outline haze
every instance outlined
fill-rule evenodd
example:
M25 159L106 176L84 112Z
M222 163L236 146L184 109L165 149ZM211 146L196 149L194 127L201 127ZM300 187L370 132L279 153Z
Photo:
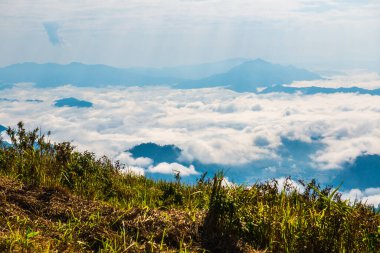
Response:
M32 1L24 0L1 0L0 5L0 56L0 66L29 61L66 63L75 61L86 63L99 63L122 67L139 66L170 66L214 61L234 57L263 58L273 62L297 65L312 69L365 69L380 72L380 2L376 0L322 0L318 1L296 0L237 0L233 1L219 0L168 0L156 1L142 0L114 1L88 0L73 0L63 1L41 0Z

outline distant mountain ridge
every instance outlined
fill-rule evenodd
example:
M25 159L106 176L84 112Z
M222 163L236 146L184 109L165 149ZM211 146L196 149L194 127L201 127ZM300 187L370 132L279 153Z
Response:
M223 87L238 92L252 92L260 94L273 93L296 93L309 94L323 93L327 94L336 93L351 93L375 95L380 95L380 89L371 90L355 87L343 88L305 87L291 87L285 85L297 81L307 81L324 79L319 74L300 68L271 63L261 59L250 60L245 58L235 58L222 61L196 65L162 68L134 68L122 69L99 64L95 65L90 65L79 63L61 64L49 63L41 64L29 62L11 65L0 69L0 89L8 88L17 83L34 83L38 87L55 87L67 84L82 87L103 87L108 85L115 86L167 86L180 89L191 89L217 87ZM9 98L0 98L0 100L6 100Z
M196 88L213 87L224 86L238 92L255 92L260 87L266 87L278 84L289 84L295 81L314 80L323 79L320 75L309 71L291 66L286 66L270 63L261 59L255 59L257 60L248 61L237 66L225 73L221 74L217 74L203 79L197 80L185 81L179 84L177 87L182 88Z
M128 86L137 85L141 85L168 84L178 82L180 79L169 77L151 77L140 74L128 69L124 69L116 68L104 65L88 65L74 62L69 64L64 65L52 63L39 64L30 62L28 63L15 64L0 69L0 83L7 84L26 82L31 82L40 87L53 87L67 84L71 84L75 86L93 86L116 85L124 85Z
M258 92L258 94L278 93L289 93L287 94L301 93L304 95L325 94L346 93L366 94L371 95L380 95L380 89L375 89L371 90L357 87L344 87L336 88L318 87L314 86L306 87L292 87L280 85L276 85L276 86L269 87L262 90L262 91Z
M194 80L198 79L205 78L212 75L217 74L223 73L230 70L232 68L250 60L251 59L245 58L231 58L233 59L228 59L216 62L212 62L200 64L186 65L174 67L152 68L130 68L138 73L150 76L159 76L157 77L170 76L175 78L184 79L194 79Z
M12 84L25 82L30 83L34 83L39 87L54 87L69 84L76 86L92 86L96 87L110 85L133 86L167 85L178 88L200 88L222 86L228 86L228 88L237 91L255 91L257 87L267 87L274 84L286 84L296 81L322 79L319 75L303 69L299 69L291 66L284 66L270 63L260 59L252 60L241 58L236 58L217 62L195 65L166 68L131 68L125 69L112 67L105 65L89 65L75 62L63 65L52 63L39 64L30 62L11 65L0 69L0 87L7 87Z
M187 79L195 79L227 71L231 68L248 60L245 58L235 58L222 61L195 65L188 65L176 67L156 68L118 68L100 64L96 64L92 65L74 62L68 64L42 63L44 64L29 62L15 64L0 68L0 88L8 88L15 83L34 83L40 87L54 87L69 84L76 86L99 86L110 85L133 86L158 85L173 85Z

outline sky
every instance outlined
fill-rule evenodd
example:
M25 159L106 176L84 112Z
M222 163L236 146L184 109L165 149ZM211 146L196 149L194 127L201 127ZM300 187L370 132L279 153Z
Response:
M67 63L75 61L86 63L99 63L122 67L141 66L169 66L216 61L235 57L262 58L276 63L291 64L312 69L340 70L345 69L364 69L380 72L380 4L379 0L237 0L163 0L159 1L147 0L67 0L63 1L51 0L0 0L0 67L26 61Z

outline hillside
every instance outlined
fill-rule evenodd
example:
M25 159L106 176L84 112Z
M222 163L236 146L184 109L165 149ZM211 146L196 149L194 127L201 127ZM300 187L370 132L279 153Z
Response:
M178 210L164 210L144 208L118 208L111 204L98 201L87 200L71 194L66 189L59 187L31 187L8 177L0 176L0 251L23 252L27 249L31 252L45 252L47 248L52 251L65 252L117 251L140 252L155 250L170 252L175 252L176 249L181 248L196 251L200 249L199 234L198 228L201 224L201 217L195 216L190 216L187 212Z
M249 187L242 185L227 185L221 172L209 177L204 173L193 185L182 183L180 174L174 173L173 181L156 181L129 173L124 166L105 157L98 158L91 152L78 152L68 142L52 143L43 135L39 135L39 130L27 131L21 121L17 127L7 129L11 145L0 144L0 251L11 252L148 252L344 252L377 252L380 247L380 214L372 207L360 202L350 203L342 199L337 189L322 187L316 182L299 182L305 189L298 192L289 178L282 187L276 180L255 184Z

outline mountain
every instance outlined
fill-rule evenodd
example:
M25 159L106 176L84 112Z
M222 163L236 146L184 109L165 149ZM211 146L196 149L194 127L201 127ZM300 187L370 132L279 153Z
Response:
M317 87L313 86L309 87L290 87L279 85L278 85L266 88L258 93L260 94L264 94L278 92L292 94L297 93L301 93L305 95L311 95L321 93L325 94L344 93L354 93L361 94L376 95L380 95L380 89L376 89L372 90L355 87L343 88L345 87L335 88Z
M54 87L67 84L71 84L75 86L93 86L116 85L132 86L155 85L173 85L185 79L196 79L227 71L233 67L249 60L244 58L235 58L222 61L196 65L162 68L132 68L122 69L99 64L95 65L90 65L74 62L66 65L51 63L40 64L30 62L11 65L0 69L0 89L5 88L9 88L12 84L25 82L30 83L34 83L40 87Z
M315 80L322 79L321 75L302 69L296 68L292 66L286 66L270 63L261 59L254 60L245 62L233 68L225 73L213 75L204 79L187 81L182 82L176 87L181 88L199 88L223 86L238 92L255 92L257 88L271 86L277 84L289 84L294 81L309 80Z
M149 76L162 77L169 76L174 78L185 79L199 79L208 77L212 75L223 73L228 71L232 68L250 60L251 59L245 58L233 58L220 61L201 64L180 66L176 67L154 68L134 68L130 69L137 73Z
M15 83L26 82L34 83L40 87L53 87L67 84L71 84L75 86L91 86L114 85L139 86L140 85L166 85L175 83L179 81L179 78L165 77L154 77L141 74L129 69L116 68L104 65L88 65L80 63L72 63L64 65L52 63L41 64L33 63L22 63L8 66L0 69L0 87Z
M307 80L322 79L319 75L308 71L290 66L284 66L270 63L260 59L254 60L250 60L243 58L235 58L222 61L202 64L165 68L131 68L125 69L112 67L104 65L90 65L79 63L62 64L48 63L43 64L33 63L23 63L11 65L0 69L0 88L7 88L16 83L34 83L39 87L54 87L69 84L76 86L94 86L96 87L108 85L139 86L152 85L167 85L180 88L199 88L221 86L229 86L230 89L237 91L256 91L257 87L269 86L275 84L287 84L299 80Z
M84 100L79 100L75 98L71 97L69 98L63 98L55 101L55 106L58 107L72 107L85 108L92 107L93 105L92 103Z

